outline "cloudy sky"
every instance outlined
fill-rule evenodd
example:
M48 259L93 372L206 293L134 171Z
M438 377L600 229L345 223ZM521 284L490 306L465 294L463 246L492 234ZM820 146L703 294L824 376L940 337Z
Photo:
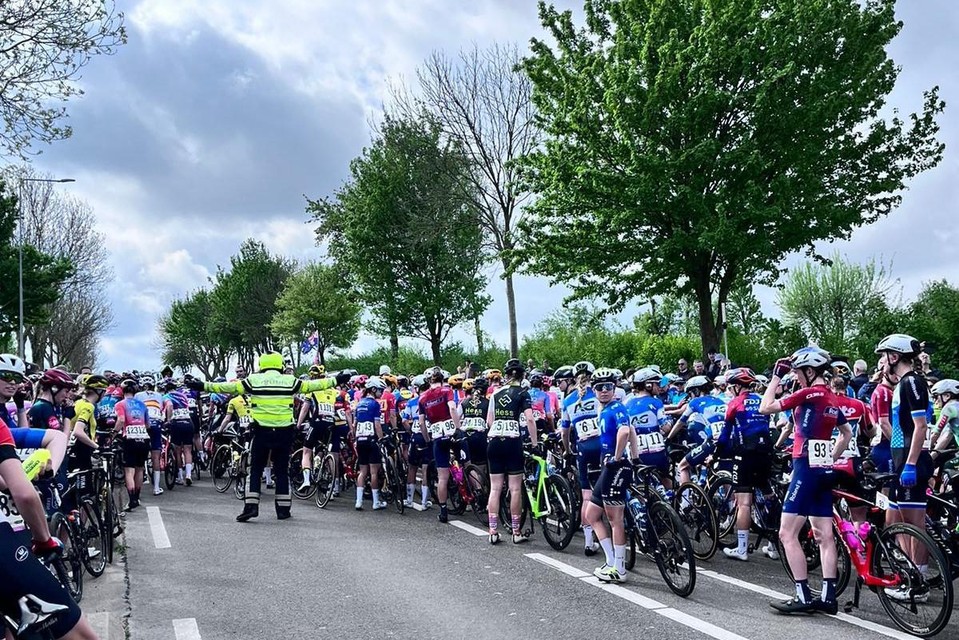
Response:
M126 11L130 42L114 56L92 60L81 82L85 95L68 105L74 137L46 147L33 163L39 170L78 180L75 184L59 186L92 203L106 238L117 278L110 292L117 322L103 344L102 365L118 369L155 367L160 355L154 351L156 317L172 300L206 283L218 264L225 264L245 237L256 236L271 249L306 261L321 257L306 221L304 194L312 198L331 194L347 176L349 162L370 139L368 124L386 98L388 81L412 77L416 66L433 50L512 40L525 49L530 37L542 35L534 0L355 0L140 0L121 3ZM956 201L959 191L959 81L954 68L959 56L959 3L954 0L902 1L899 16L906 24L891 53L903 69L892 103L907 112L920 108L921 91L938 83L949 106L941 122L948 153L940 167L914 181L899 211L834 248L859 261L879 255L892 260L905 297L913 296L924 281L944 277L959 283ZM520 333L529 330L560 303L565 291L531 278L520 278L516 286ZM483 324L500 344L508 339L502 283L494 276L489 290L494 299ZM903 239L916 236L917 225L924 229L922 249L903 250ZM773 291L762 291L763 303L772 312ZM365 335L356 348L369 348L376 340ZM562 0L557 6L579 8L579 0Z

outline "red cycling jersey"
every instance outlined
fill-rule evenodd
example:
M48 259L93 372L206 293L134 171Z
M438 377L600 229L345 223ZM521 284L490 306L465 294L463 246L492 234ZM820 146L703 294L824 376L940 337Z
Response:
M438 423L451 419L451 415L450 408L448 403L453 402L453 393L451 388L447 387L435 387L429 389L420 395L418 405L420 414L424 415L428 424Z
M830 440L835 427L846 423L847 421L841 409L837 396L825 385L815 385L797 391L781 400L780 405L783 410L792 410L795 429L792 455L793 459L808 457L807 440Z
M883 384L879 384L872 393L870 403L870 408L874 422L878 423L881 418L889 419L891 414L891 408L893 396L893 389Z

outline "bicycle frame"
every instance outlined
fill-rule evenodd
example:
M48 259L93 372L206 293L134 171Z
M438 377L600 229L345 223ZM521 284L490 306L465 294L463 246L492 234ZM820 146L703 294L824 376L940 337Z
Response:
M873 588L895 588L900 585L901 579L897 574L889 578L884 578L873 575L872 570L873 557L880 540L874 527L867 539L863 541L865 548L857 553L850 548L843 535L838 536L845 548L859 578L865 586ZM835 499L844 499L868 505L873 509L878 509L877 505L870 501L838 489L834 489L833 494ZM841 526L844 521L852 524L852 520L847 520L840 515L838 510L834 505L833 515L834 530L838 532L842 530Z
M534 518L539 519L550 515L552 511L549 505L549 501L545 500L546 482L549 471L546 459L530 454L525 454L527 461L532 461L536 466L536 480L535 491L530 485L528 480L524 480L524 487L529 500L530 509ZM545 509L540 507L545 503Z

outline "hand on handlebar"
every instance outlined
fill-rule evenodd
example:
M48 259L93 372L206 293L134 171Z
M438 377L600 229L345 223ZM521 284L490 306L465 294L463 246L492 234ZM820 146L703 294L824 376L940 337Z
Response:
M57 538L52 535L49 539L43 542L33 541L32 548L33 553L38 556L43 558L60 555L63 552L64 546L62 542Z

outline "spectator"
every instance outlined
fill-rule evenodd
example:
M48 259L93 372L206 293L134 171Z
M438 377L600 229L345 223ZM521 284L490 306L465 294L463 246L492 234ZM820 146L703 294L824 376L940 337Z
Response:
M707 366L707 374L710 378L714 378L718 376L722 373L722 363L725 358L723 354L712 351L708 355L709 362Z
M677 364L677 374L684 382L688 380L693 375L691 371L688 367L688 364L685 358L681 358Z
M695 376L704 375L706 374L705 366L702 360L696 359L693 364L693 371Z
M926 351L926 345L924 342L922 345L923 350L919 355L917 361L920 368L919 371L928 381L937 381L943 378L939 370L932 368L931 361L931 357L930 353Z
M867 373L867 364L864 360L860 359L855 361L853 368L853 377L849 383L857 397L862 386L868 382L869 380Z

